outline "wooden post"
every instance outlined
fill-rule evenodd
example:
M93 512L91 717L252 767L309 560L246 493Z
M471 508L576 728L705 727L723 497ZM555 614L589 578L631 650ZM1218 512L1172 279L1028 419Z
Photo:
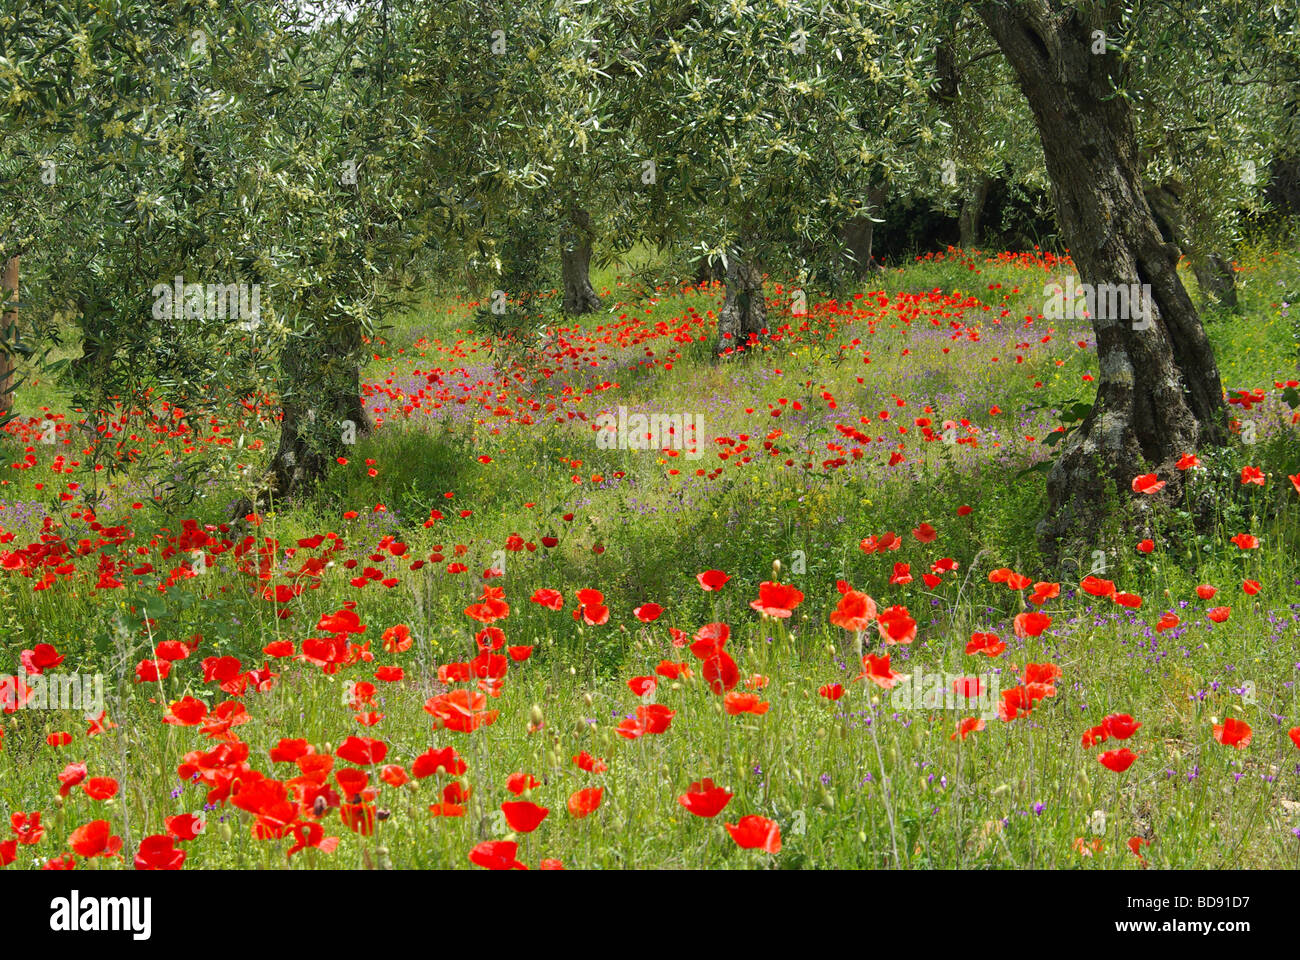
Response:
M6 262L3 275L3 282L0 286L0 302L4 302L6 306L0 319L0 340L10 347L16 345L18 314L16 304L18 300L19 272L19 257L15 255ZM13 380L16 374L16 364L11 349L0 350L0 417L8 414L13 407Z

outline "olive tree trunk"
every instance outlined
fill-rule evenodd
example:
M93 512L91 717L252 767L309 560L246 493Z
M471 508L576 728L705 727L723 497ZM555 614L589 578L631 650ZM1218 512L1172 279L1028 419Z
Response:
M1094 285L1147 285L1150 312L1099 309L1091 320L1096 337L1100 373L1094 409L1066 442L1047 479L1048 511L1037 531L1048 558L1061 558L1064 550L1094 547L1102 520L1100 506L1111 484L1128 497L1134 476L1155 470L1168 484L1165 496L1179 496L1181 475L1174 465L1181 454L1226 440L1226 410L1218 368L1199 316L1176 271L1178 249L1164 243L1143 192L1132 113L1127 98L1114 95L1112 79L1120 68L1114 53L1093 54L1094 31L1103 27L1056 0L980 3L977 10L1012 67L1035 117L1063 233L1083 283Z
M19 256L13 256L5 263L0 291L0 302L7 304L0 317L0 417L7 415L12 410L16 371L14 352L18 343L18 316L16 307L9 302L19 300Z
M873 272L883 269L874 259L873 248L875 218L879 218L884 200L884 190L879 187L872 187L868 193L868 203L857 216L847 222L840 232L845 248L846 267L854 278L860 281L868 278Z
M959 216L959 243L964 248L970 248L979 242L983 213L993 182L989 176L981 175L976 182L974 191L964 198Z
M742 259L738 253L734 253L727 260L725 279L725 298L718 317L718 338L715 353L720 356L732 355L745 350L756 344L766 335L767 315L762 270L755 265Z
M602 307L602 301L593 288L589 279L590 263L592 256L592 235L589 212L580 208L572 208L567 227L562 238L563 310L568 315L575 316L598 310Z
M372 428L360 392L360 370L354 358L360 332L354 329L339 334L333 343L336 348L320 352L319 345L300 337L292 338L281 357L287 390L281 401L282 418L278 446L272 459L267 485L258 495L259 504L265 505L269 500L284 501L308 492L327 472L336 459Z

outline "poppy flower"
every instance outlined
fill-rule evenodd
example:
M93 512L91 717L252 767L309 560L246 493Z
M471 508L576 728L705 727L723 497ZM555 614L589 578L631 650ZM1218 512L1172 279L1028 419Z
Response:
M833 702L841 698L844 693L844 689L841 683L823 685L818 691L819 695Z
M996 634L976 632L972 634L970 641L966 644L965 651L966 655L973 655L977 653L981 653L989 657L996 657L1006 650L1006 644L1000 640Z
M508 801L501 804L501 809L511 830L520 833L532 833L549 814L549 809L528 801Z
M717 816L727 805L734 795L722 788L715 785L710 778L705 778L700 781L692 783L684 794L677 798L680 805L695 816L710 818Z
M652 622L658 619L663 613L663 608L657 603L649 602L637 607L633 611L638 620L645 622Z
M1081 589L1093 596L1104 597L1113 596L1116 591L1115 585L1112 581L1101 579L1090 574L1082 580L1080 584Z
M96 857L110 857L116 855L121 848L122 842L120 837L111 835L110 823L106 820L96 820L76 828L69 834L67 843L73 852L84 859Z
M1241 475L1241 481L1242 485L1254 484L1262 487L1265 483L1265 476L1259 467L1247 466L1242 468Z
M1165 481L1160 481L1155 473L1150 473L1135 477L1132 483L1132 488L1134 492L1150 495L1158 492L1163 489L1166 485Z
M181 870L187 855L185 851L175 848L174 837L167 835L152 835L142 840L134 859L134 865L137 870Z
M1206 611L1207 618L1216 623L1222 623L1229 619L1231 612L1231 607L1227 606L1217 606Z
M653 676L638 676L630 679L626 682L629 688L637 697L643 697L655 690L657 685L657 678Z
M912 643L916 639L917 623L910 615L905 606L897 605L885 609L878 614L877 625L882 640L889 645Z
M696 578L702 589L708 592L720 590L724 584L732 578L721 570L708 570L698 574Z
M1082 735L1081 744L1084 749L1090 749L1094 746L1109 739L1109 734L1104 724L1090 728Z
M1181 621L1179 617L1170 611L1162 615L1158 621L1155 628L1158 633L1178 626Z
M891 689L905 676L892 671L890 667L890 655L877 656L873 654L867 654L862 658L863 670L855 679L867 679L883 689Z
M350 736L335 750L335 755L346 761L359 765L366 765L382 763L388 752L388 745L380 740L364 737Z
M969 717L961 720L953 734L950 735L950 740L956 740L959 736L963 741L971 733L986 730L986 723L984 719L977 717Z
M485 841L475 846L469 853L469 859L473 864L493 870L527 869L524 865L517 860L517 845L514 841Z
M1259 544L1258 538L1253 535L1243 533L1232 536L1231 541L1240 549L1245 550L1258 548Z
M58 776L61 786L59 792L60 796L66 797L71 790L83 782L88 775L87 766L83 763L69 763Z
M580 819L584 818L600 807L603 796L603 787L576 790L569 798L567 804L568 810L573 817Z
M724 697L724 707L727 714L736 715L743 713L749 713L760 715L767 713L770 708L770 703L762 702L757 694L745 692L731 692Z
M1117 773L1121 773L1127 770L1137 759L1138 755L1126 747L1117 750L1113 750L1100 754L1098 758L1100 763L1108 769Z
M548 609L557 611L563 609L564 603L562 594L558 591L547 588L543 588L535 591L530 600L534 603L538 604Z
M414 778L421 779L440 773L456 776L464 774L468 769L465 762L451 746L440 749L430 749L416 757L411 766L411 773Z
M41 823L41 814L38 810L32 813L14 812L10 818L10 826L17 843L24 845L33 845L39 842L44 834L44 828Z
M1122 740L1129 738L1143 725L1128 714L1112 714L1105 717L1102 722L1108 736Z
M1211 600L1216 594L1218 589L1213 586L1208 584L1201 584L1196 587L1196 592L1199 598L1203 600Z
M766 616L781 619L788 618L804 598L803 592L792 586L765 581L760 584L759 599L750 603L751 608Z
M1259 582L1255 580L1248 579L1243 581L1242 585L1242 589L1247 595L1254 596L1260 592L1261 586Z
M587 751L583 751L572 758L572 762L580 768L587 772L598 774L608 771L608 765L601 759L591 756Z
M932 542L937 536L937 532L932 526L923 521L920 525L912 530L913 535L917 541L927 544Z
M1288 735L1297 749L1300 749L1300 727L1295 727L1288 730Z
M737 824L723 824L737 845L744 849L759 849L770 854L777 854L781 848L781 837L779 825L775 821L756 815L748 815L741 818Z
M119 788L118 782L114 778L106 777L98 777L87 780L83 785L83 790L92 800L105 801L117 795Z
M1227 717L1222 725L1213 725L1213 736L1221 744L1239 749L1249 746L1253 737L1253 731L1249 724L1231 717Z
M841 595L839 603L831 613L831 623L850 631L861 631L866 629L876 617L876 602L864 592L851 590Z
M539 781L531 775L521 772L517 772L510 775L506 781L506 787L508 791L517 796L521 795L526 791L541 785Z
M1052 624L1052 617L1037 611L1029 611L1018 614L1013 620L1014 630L1017 637L1038 637Z

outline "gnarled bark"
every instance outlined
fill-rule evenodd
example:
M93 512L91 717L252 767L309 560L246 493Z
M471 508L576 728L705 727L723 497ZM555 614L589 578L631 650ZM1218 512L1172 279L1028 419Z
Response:
M15 386L16 368L13 352L18 343L17 308L8 304L19 299L19 256L13 256L5 263L0 291L0 301L7 305L0 316L0 417L7 415L13 407L13 390Z
M1150 318L1108 315L1123 312L1098 310L1092 322L1097 339L1100 376L1093 411L1066 442L1047 479L1048 511L1037 530L1048 558L1093 547L1102 519L1099 507L1111 483L1127 496L1134 476L1155 470L1168 484L1166 495L1178 496L1182 474L1174 466L1180 454L1225 441L1226 411L1217 363L1196 310L1176 271L1178 250L1164 242L1143 192L1130 101L1112 92L1119 65L1115 52L1093 54L1094 30L1105 28L1056 0L1026 2L980 3L977 9L1014 70L1033 113L1041 139L1062 230L1083 282L1094 285L1149 284Z
M767 318L762 270L753 264L742 260L737 252L728 258L725 277L726 289L724 301L718 317L718 339L715 352L720 356L743 351L755 344L766 334Z
M979 242L980 231L983 213L993 182L992 178L986 175L981 175L976 182L973 192L964 198L959 216L959 243L964 248L969 249Z
M589 274L592 251L592 235L590 217L586 210L575 207L570 211L568 224L562 239L563 311L570 316L579 315L601 309L602 302L590 283Z
M855 279L860 281L868 278L874 272L884 268L875 261L873 253L874 225L873 217L879 218L884 199L884 192L882 188L874 187L868 191L868 202L858 215L846 223L841 230L841 239L845 246L846 265Z

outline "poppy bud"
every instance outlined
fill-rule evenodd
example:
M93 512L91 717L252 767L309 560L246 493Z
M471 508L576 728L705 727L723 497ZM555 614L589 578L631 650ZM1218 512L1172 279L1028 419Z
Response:
M530 720L533 725L540 728L544 721L544 715L541 707L537 704L533 704L530 713Z
M991 795L998 797L1003 796L1010 792L1010 785L1006 783L1003 783L994 788Z
M593 705L593 698L589 692L583 694L583 701L585 706L590 707Z
M384 870L392 870L394 869L389 850L386 846L381 846L376 851L379 869Z
M858 835L859 842L865 844L867 841L867 836L865 831L860 831Z
M220 839L224 842L229 842L232 836L232 832L229 823L223 820L219 823L218 832Z
M327 801L323 795L318 795L315 799L313 805L313 812L314 816L319 817L323 816L327 808Z
M378 808L375 812L376 819L379 821L384 821L390 818L391 813L388 809L382 808Z
M670 690L674 691L678 691L682 688L682 684L679 682L674 681L674 682L670 684Z
M821 806L828 810L833 810L835 805L834 798L824 786L823 786L820 792L819 801Z
M779 577L781 569L781 563L779 559L774 559L772 565L772 571L774 580Z

